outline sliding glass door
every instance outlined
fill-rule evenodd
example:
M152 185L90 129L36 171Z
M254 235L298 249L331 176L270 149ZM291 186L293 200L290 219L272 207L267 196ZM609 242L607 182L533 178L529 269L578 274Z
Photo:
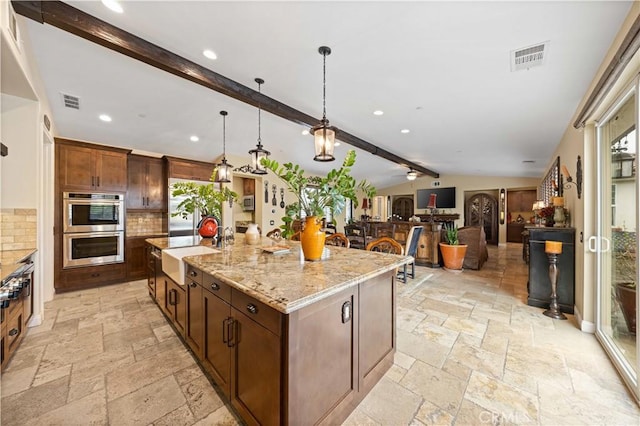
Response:
M635 84L610 110L598 126L598 238L592 241L591 249L597 252L598 277L597 316L596 334L625 380L638 396L638 335L636 329L638 298L637 290L638 276L638 210L637 147L638 98Z

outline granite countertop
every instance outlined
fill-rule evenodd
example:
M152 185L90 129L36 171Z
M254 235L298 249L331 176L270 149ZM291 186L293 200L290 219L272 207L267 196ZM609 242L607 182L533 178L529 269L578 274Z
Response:
M276 244L272 240L263 237L259 245L246 245L243 238L237 238L231 249L212 254L183 257L184 261L285 314L292 312L374 277L413 261L413 257L328 246L326 259L313 262L303 260L299 242L283 241L277 244L290 247L290 252L279 254L264 253L261 248ZM154 238L146 241L160 249L199 245L210 245L212 240L189 237Z
M8 250L0 251L0 280L4 280L6 278L14 272L21 266L23 261L34 254L37 250L35 247L30 249Z

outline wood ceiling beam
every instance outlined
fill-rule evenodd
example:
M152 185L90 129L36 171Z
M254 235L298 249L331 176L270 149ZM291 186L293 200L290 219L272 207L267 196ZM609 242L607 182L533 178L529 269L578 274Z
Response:
M25 1L11 0L16 13L41 23L51 25L172 74L256 107L260 106L263 110L300 125L310 127L316 125L320 120L230 79L121 29L116 27L60 1ZM415 170L420 173L437 178L439 174L418 164L414 163L347 132L339 129L336 136L341 141L387 160Z

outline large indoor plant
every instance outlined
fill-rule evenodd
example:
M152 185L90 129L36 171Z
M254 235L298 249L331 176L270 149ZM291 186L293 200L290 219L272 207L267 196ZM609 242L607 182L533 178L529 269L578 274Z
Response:
M191 182L176 182L171 187L173 197L180 197L184 199L176 206L176 209L172 216L181 216L185 219L189 216L197 212L201 215L201 219L197 226L201 236L205 237L213 237L215 233L210 226L207 231L201 229L206 219L212 217L216 218L216 228L221 218L222 208L222 203L226 201L238 201L238 194L226 187L219 190L216 189L214 183L202 184Z
M303 170L300 166L289 163L281 165L276 161L271 159L263 159L262 164L277 175L287 186L289 191L296 196L297 201L287 207L288 214L301 216L305 217L304 226L301 236L301 242L305 259L310 260L317 260L321 258L325 234L321 230L322 220L325 214L325 209L330 209L335 224L335 216L341 213L344 209L349 199L356 208L358 204L357 193L362 190L368 198L374 197L376 189L365 180L358 182L350 174L351 168L355 163L356 154L354 150L349 150L340 168L330 170L325 177L313 176L306 177Z
M454 224L449 224L444 226L444 236L445 242L439 242L445 268L453 270L461 270L466 252L467 248L467 245L459 243L458 234L458 227Z

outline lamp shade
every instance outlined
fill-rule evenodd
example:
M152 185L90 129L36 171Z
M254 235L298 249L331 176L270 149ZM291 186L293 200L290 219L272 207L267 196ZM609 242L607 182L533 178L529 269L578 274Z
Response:
M368 198L363 198L362 204L362 208L365 209L371 208L370 207L369 203Z
M432 193L429 195L429 199L427 207L429 209L436 209L436 202L437 194Z
M222 162L216 165L215 173L214 182L219 183L228 183L232 181L230 179L231 175L232 165L228 164L226 158L222 158Z
M414 180L417 178L417 172L413 170L409 170L411 171L407 172L407 180L413 181Z
M251 173L256 174L262 175L267 174L266 168L261 164L261 160L268 157L270 154L270 152L263 149L261 144L258 144L257 148L249 151L250 156L251 154L252 168Z

